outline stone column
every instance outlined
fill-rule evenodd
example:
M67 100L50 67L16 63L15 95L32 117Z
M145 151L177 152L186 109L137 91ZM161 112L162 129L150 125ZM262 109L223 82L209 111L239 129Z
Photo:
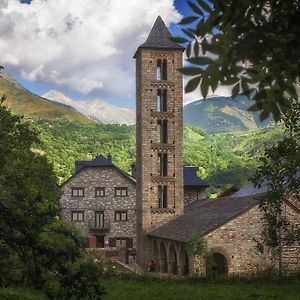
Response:
M178 265L178 275L185 275L185 265Z
M174 273L173 269L174 271L174 262L172 261L168 261L167 264L167 273L169 274L173 274Z

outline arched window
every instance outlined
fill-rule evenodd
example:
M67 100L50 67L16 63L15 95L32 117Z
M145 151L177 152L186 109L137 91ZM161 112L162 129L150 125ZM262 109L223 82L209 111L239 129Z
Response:
M157 93L157 110L158 112L162 111L163 108L162 103L162 94L161 90L158 90Z
M167 208L167 186L158 186L158 207L161 208Z
M159 80L167 80L167 61L166 59L160 60L162 59L158 59L157 62L156 75L156 79Z
M163 90L162 101L162 106L161 104L162 108L162 111L165 112L167 111L167 90L165 90L167 89Z
M162 143L168 143L168 121L166 120L164 120L162 124Z
M162 80L167 80L167 61L168 60L164 59L162 65Z
M161 59L158 59L157 62L156 74L156 78L157 80L161 80L162 78L162 63Z
M168 155L166 153L164 154L159 153L157 159L157 172L158 176L162 176L166 177L168 173Z

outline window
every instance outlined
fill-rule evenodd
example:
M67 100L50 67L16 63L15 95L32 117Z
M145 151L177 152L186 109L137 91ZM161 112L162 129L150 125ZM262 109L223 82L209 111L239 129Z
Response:
M127 221L127 211L116 211L115 214L115 221Z
M158 59L157 62L156 75L156 79L159 80L167 80L167 61L165 58L163 61L160 59Z
M168 158L167 154L160 154L162 153L158 154L158 158L157 165L158 176L167 176L168 159Z
M157 126L157 142L160 143L168 143L168 121L166 120L162 121L158 121Z
M162 95L161 90L158 90L157 93L157 112L160 112L162 107L161 106Z
M163 90L162 101L162 106L161 104L162 108L162 111L165 112L167 111L167 90Z
M167 186L159 186L158 189L158 207L161 208L167 208Z
M77 197L83 197L84 195L84 188L83 188L76 187L72 188L72 196Z
M71 213L71 217L72 221L80 222L84 221L84 212L82 211L74 211Z
M95 227L98 228L103 228L104 226L104 212L102 211L97 211L99 212L95 212Z
M126 240L122 239L117 239L116 242L116 247L126 247Z
M161 59L158 59L157 62L156 74L156 78L157 80L161 80L162 70L162 63Z
M98 197L104 197L105 195L105 188L103 187L96 187L95 190L95 196Z
M128 196L128 188L126 187L116 187L115 190L115 196L119 197L123 197Z

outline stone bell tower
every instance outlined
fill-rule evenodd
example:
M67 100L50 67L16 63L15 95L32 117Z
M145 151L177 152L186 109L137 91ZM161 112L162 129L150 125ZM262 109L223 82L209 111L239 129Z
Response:
M183 191L183 96L182 75L177 69L182 67L182 56L184 48L180 46L171 40L171 35L161 17L158 17L146 41L137 50L134 56L136 60L136 109L137 173L137 261L143 267L150 258L151 240L146 235L148 231L159 225L172 219L176 216L183 213L184 198Z

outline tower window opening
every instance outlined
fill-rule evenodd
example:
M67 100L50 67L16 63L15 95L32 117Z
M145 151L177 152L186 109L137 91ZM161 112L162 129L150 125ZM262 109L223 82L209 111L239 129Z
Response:
M168 60L164 59L162 65L162 80L167 80L167 61Z
M164 120L162 124L162 143L168 143L168 121L166 120Z
M157 62L156 74L156 78L157 80L161 80L162 78L162 63L161 59L158 59Z
M162 121L158 121L157 126L157 142L160 143L168 143L168 121L166 120Z
M168 204L167 202L168 202L167 196L168 196L167 190L167 186L158 186L158 207L161 208L167 208Z
M167 154L160 154L162 153L158 154L157 163L157 172L158 176L161 176L166 177L168 173L168 158Z
M165 112L167 111L167 90L165 90L163 91L162 102L162 111Z
M165 59L162 60L160 59L157 60L156 75L156 79L159 80L167 80L167 60Z
M158 90L157 93L157 112L160 112L162 108L163 108L161 104L162 104L162 95L161 90Z

